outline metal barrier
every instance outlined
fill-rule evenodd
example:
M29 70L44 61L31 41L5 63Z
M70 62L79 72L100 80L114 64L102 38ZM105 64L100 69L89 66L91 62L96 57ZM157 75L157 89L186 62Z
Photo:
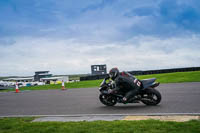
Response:
M154 70L138 71L129 71L129 73L131 73L133 75L143 75L154 74L167 73L180 72L195 71L200 71L200 67L189 67L185 68L178 68L166 69ZM92 80L103 79L108 75L106 74L102 74L104 75L90 75L82 77L80 77L80 81L88 80Z

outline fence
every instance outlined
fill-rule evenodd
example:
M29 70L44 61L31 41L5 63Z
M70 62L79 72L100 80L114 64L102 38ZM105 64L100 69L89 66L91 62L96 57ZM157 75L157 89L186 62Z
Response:
M129 71L129 73L131 73L133 75L140 75L155 74L165 73L180 72L195 71L200 71L200 67L189 67L185 68L178 68L166 69L154 70L138 71ZM102 74L104 75L90 75L82 77L80 77L80 81L89 80L94 80L101 79L105 78L107 74Z

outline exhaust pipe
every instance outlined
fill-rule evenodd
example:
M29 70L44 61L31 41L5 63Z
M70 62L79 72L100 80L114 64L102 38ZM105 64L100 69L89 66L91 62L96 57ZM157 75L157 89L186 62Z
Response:
M155 83L150 87L154 88L158 86L159 86L159 84L161 83L157 82Z

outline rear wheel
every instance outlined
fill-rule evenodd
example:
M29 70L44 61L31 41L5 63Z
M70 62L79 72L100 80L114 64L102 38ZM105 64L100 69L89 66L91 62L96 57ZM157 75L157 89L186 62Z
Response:
M145 104L148 105L155 105L159 104L161 100L161 96L160 92L153 88L148 88L148 90L147 88L143 94L142 99L141 101Z
M100 94L99 97L99 98L101 102L102 103L107 106L114 106L117 102L117 101L116 97L115 97L111 95Z

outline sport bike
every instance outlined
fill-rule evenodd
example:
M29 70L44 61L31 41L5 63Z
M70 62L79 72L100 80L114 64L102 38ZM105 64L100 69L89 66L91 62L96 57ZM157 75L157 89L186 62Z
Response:
M155 82L157 78L150 78L152 79L148 79L140 80L141 84L141 88L137 94L133 97L129 99L127 103L139 103L141 102L147 105L156 105L160 103L161 99L161 95L159 91L155 89L161 83ZM113 81L106 82L110 78L108 77L106 77L102 82L99 89L100 92L99 99L101 102L103 104L107 106L113 106L118 103L123 103L123 100L122 100L125 94L124 94L120 92L113 93L109 93L109 89L114 89L115 87Z

